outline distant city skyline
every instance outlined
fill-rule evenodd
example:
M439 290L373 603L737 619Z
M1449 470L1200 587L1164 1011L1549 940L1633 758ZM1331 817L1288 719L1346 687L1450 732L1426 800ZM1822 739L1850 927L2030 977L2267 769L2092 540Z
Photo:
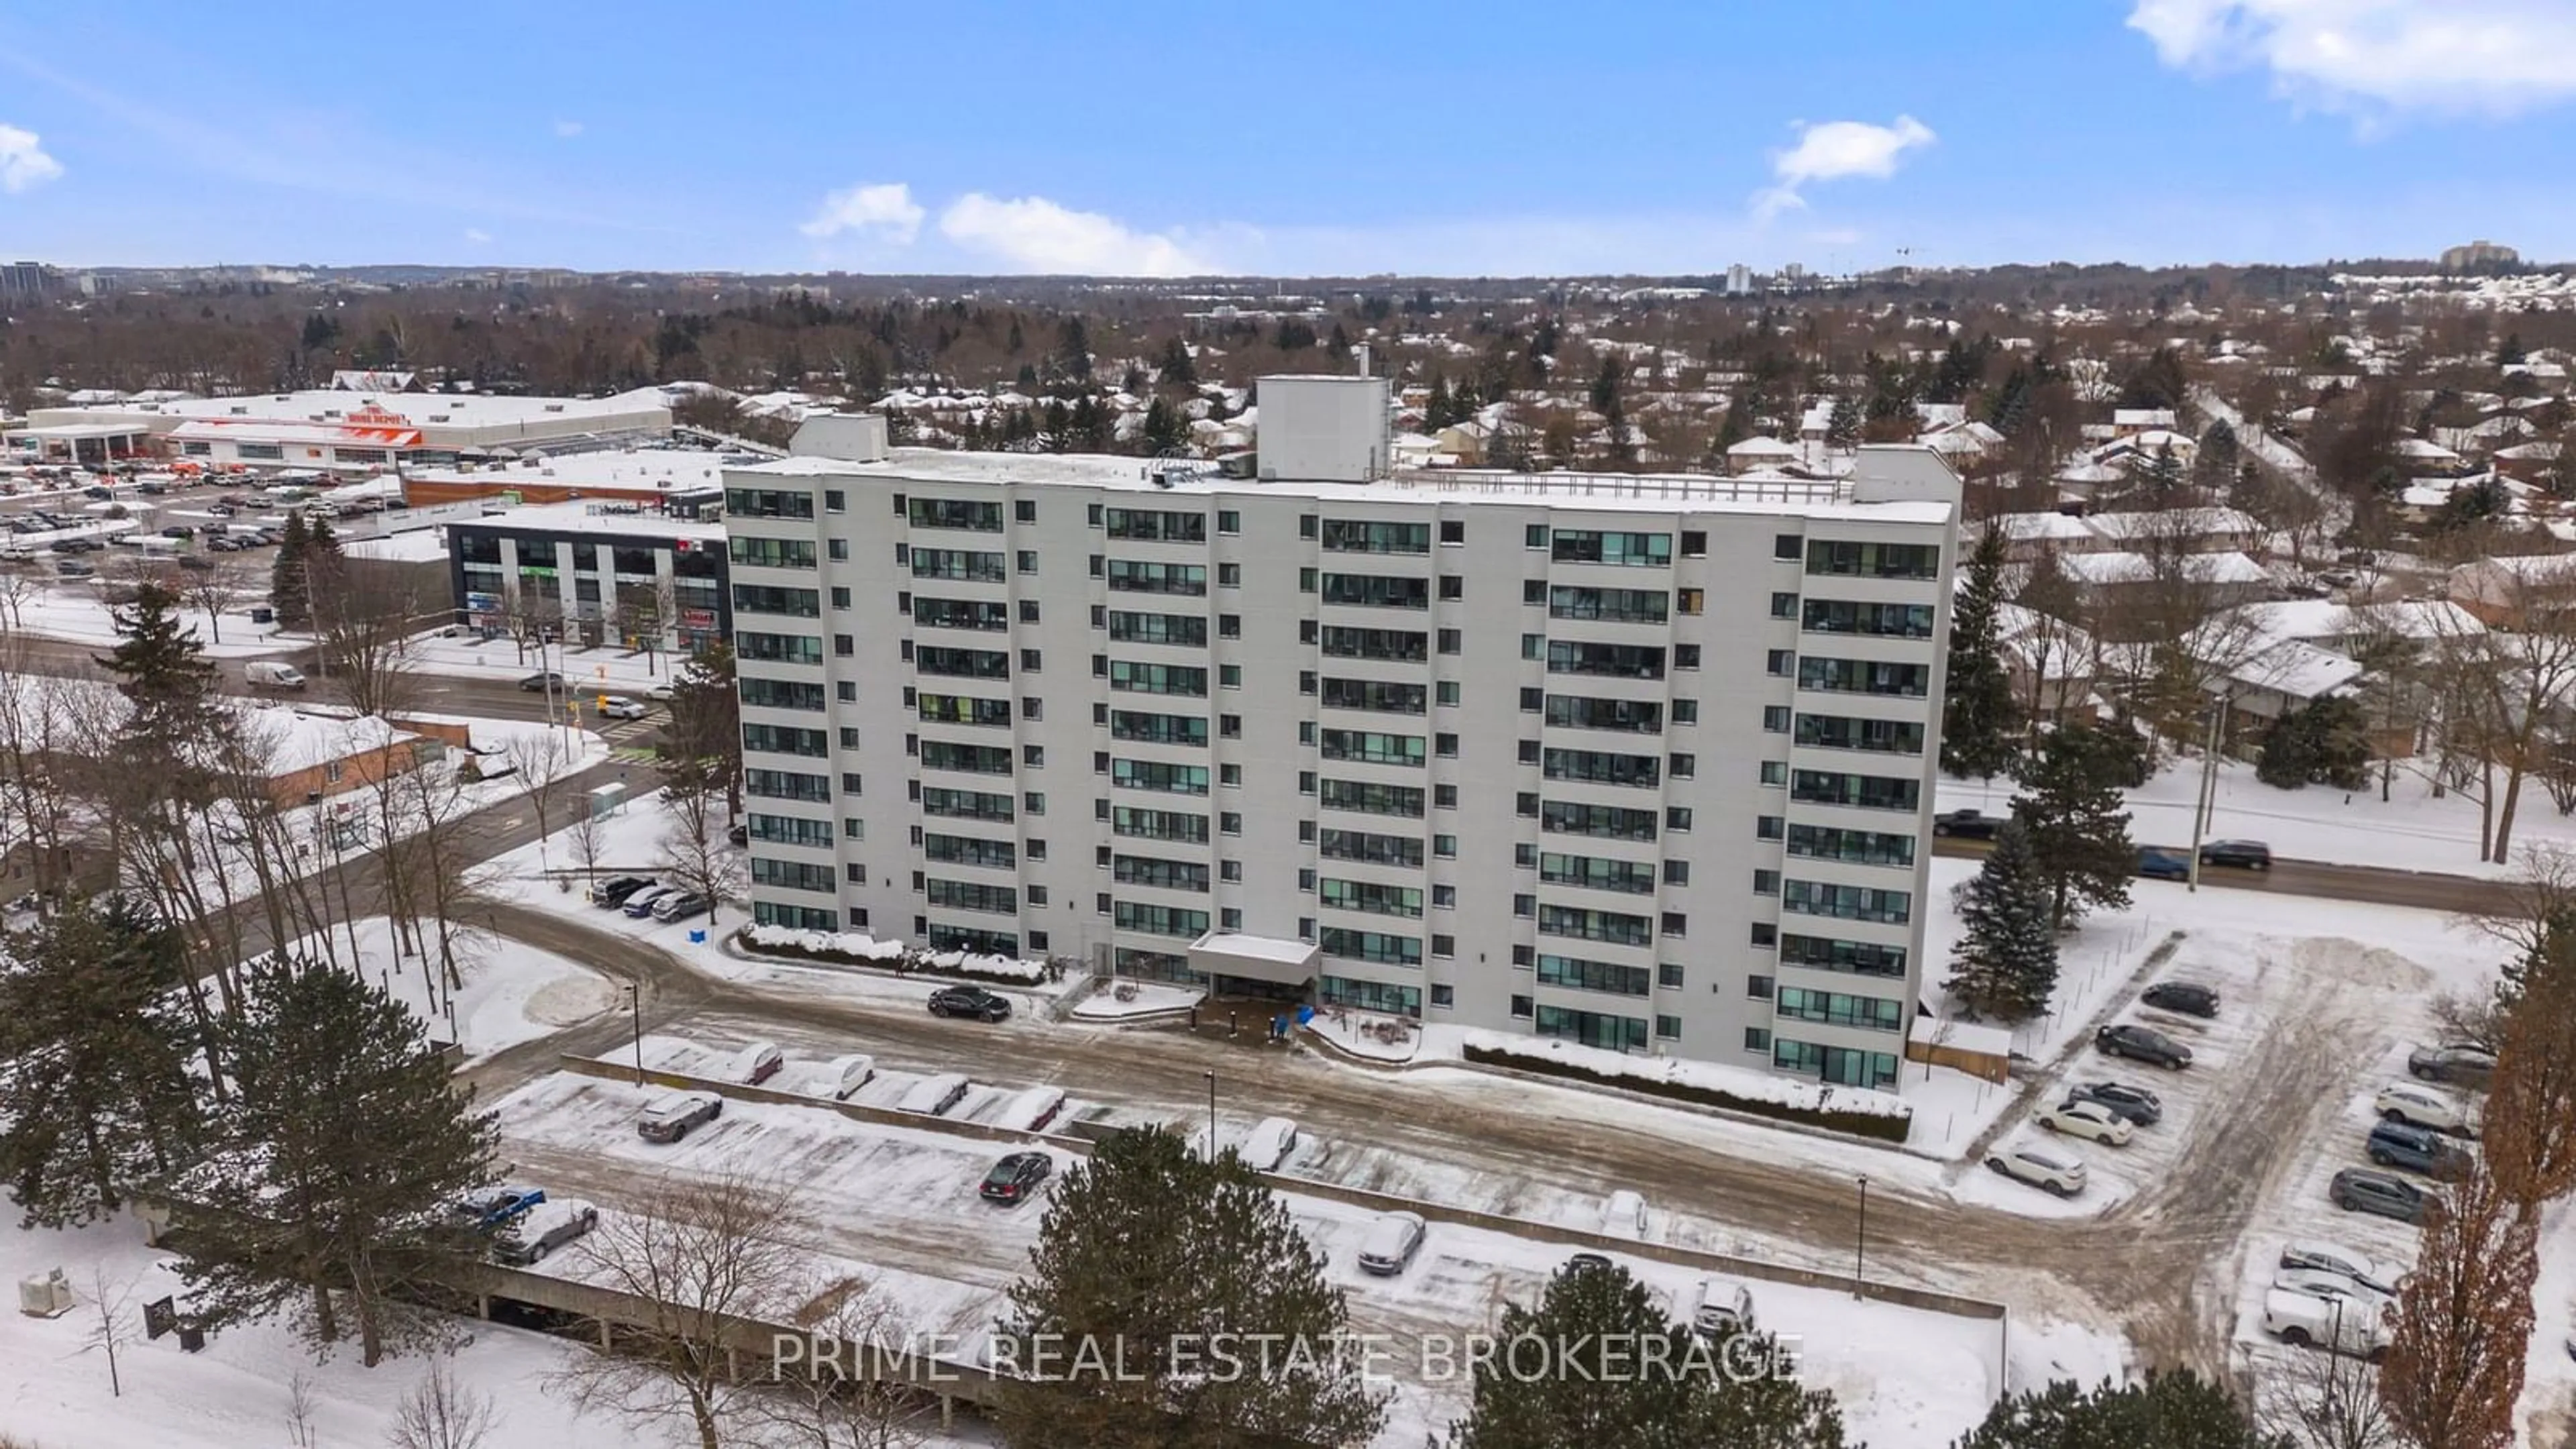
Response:
M2145 0L1953 10L1844 1L1716 6L1652 0L1582 12L1503 0L1464 17L1326 4L1250 16L1153 0L1104 15L974 3L873 12L788 0L741 26L656 0L609 10L461 3L388 27L257 0L214 11L152 1L13 17L0 58L0 254L64 265L390 264L760 272L1406 275L1713 274L1799 262L1818 270L2119 260L2149 265L2435 255L2487 237L2536 262L2576 256L2576 202L2557 181L2576 160L2576 4L2566 0Z

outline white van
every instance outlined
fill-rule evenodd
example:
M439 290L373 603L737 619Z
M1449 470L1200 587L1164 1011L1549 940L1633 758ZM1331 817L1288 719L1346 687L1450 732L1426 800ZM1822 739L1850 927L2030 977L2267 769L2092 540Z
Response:
M307 677L291 665L276 661L252 661L243 666L246 680L250 686L290 690L303 690L307 685Z

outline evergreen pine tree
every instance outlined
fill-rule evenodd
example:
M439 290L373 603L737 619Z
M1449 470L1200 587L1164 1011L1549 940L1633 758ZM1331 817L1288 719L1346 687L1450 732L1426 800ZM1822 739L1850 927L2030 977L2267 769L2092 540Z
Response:
M213 1154L176 1184L177 1222L189 1237L191 1256L180 1264L202 1320L219 1327L295 1311L300 1332L326 1348L353 1329L368 1367L433 1325L412 1295L478 1261L483 1241L447 1209L455 1198L490 1181L495 1134L491 1115L471 1113L446 1064L430 1048L420 1018L352 971L274 959L249 968L241 1009L224 1023L235 1087L214 1119Z
M1192 386L1198 381L1193 360L1185 340L1176 334L1167 340L1159 366L1160 381L1167 386Z
M1719 1346L1698 1341L1671 1319L1661 1296L1616 1266L1569 1266L1552 1277L1535 1308L1506 1304L1496 1341L1505 1348L1523 1341L1547 1346L1548 1369L1532 1372L1526 1355L1517 1371L1506 1353L1475 1360L1471 1411L1452 1431L1450 1449L1661 1449L1665 1446L1761 1446L1765 1449L1839 1449L1845 1442L1839 1407L1828 1391L1806 1389L1791 1372L1747 1372L1780 1361L1778 1342L1752 1328ZM1647 1357L1660 1347L1660 1365Z
M1080 381L1087 381L1092 375L1091 353L1086 324L1079 314L1066 317L1061 324L1059 346L1055 360L1057 369L1062 376Z
M278 627L283 630L300 631L309 628L311 620L310 597L304 555L310 538L301 509L288 512L273 561L271 581L271 603Z
M1597 412L1608 412L1618 399L1622 378L1618 355L1606 355L1590 386L1588 397L1590 407Z
M733 650L729 644L715 643L700 650L672 676L673 689L657 750L659 769L666 793L726 794L726 819L740 812L740 715Z
M1457 421L1454 398L1445 374L1435 374L1425 408L1425 430L1435 433Z
M2070 723L2049 731L2025 763L2012 811L2026 824L2041 869L2050 882L2054 918L2061 927L2072 926L2087 908L2126 908L2137 853L2129 835L2130 818L2120 791L2122 774L2131 767L2125 748L2088 726Z
M2325 784L2344 791L2365 788L2371 751L2364 714L2358 702L2344 696L2329 696L2284 711L2265 734L2257 761L2257 778L2280 789L2297 789L2309 784Z
M1187 424L1178 410L1163 398L1155 397L1148 406L1141 434L1149 453L1157 454L1185 447L1189 439Z
M2150 1374L2142 1384L2116 1384L2106 1380L2088 1393L2068 1379L1996 1403L1979 1426L1958 1440L1953 1449L2294 1449L2291 1437L2266 1435L2223 1389L2186 1370Z
M2527 352L2518 331L2510 331L2499 346L2496 363L2500 367L2520 365L2527 361Z
M1212 1163L1160 1128L1110 1134L1056 1186L1026 1274L1011 1290L1012 1312L999 1347L1016 1352L1021 1372L1057 1382L1008 1381L999 1413L1004 1440L1013 1446L1323 1444L1365 1443L1384 1425L1385 1401L1367 1386L1358 1361L1322 1350L1348 1329L1344 1294L1324 1280L1322 1260L1256 1172L1230 1149ZM1233 1335L1275 1334L1281 1346L1268 1372L1212 1373L1208 1347ZM1121 1373L1074 1373L1070 1357L1085 1342L1122 1356ZM1306 1357L1288 1357L1289 1343L1307 1344Z
M1834 400L1828 416L1826 439L1828 446L1836 450L1847 451L1857 448L1862 438L1863 420L1860 408L1848 397L1837 396Z
M2160 444L2155 451L2140 458L2134 469L2134 474L2142 488L2157 500L2168 499L2184 479L2184 470L2170 446Z
M2045 1010L2054 991L2059 968L2052 886L2033 854L2029 831L2015 819L1998 830L1995 845L1974 877L1958 886L1955 902L1964 929L1955 949L1955 972L1944 985L1975 1012L2008 1021L2020 1021Z
M2224 418L2213 421L2202 433L2195 451L2191 474L2195 487L2212 495L2229 487L2236 481L2242 457L2240 444L2231 425Z
M29 1226L59 1227L89 1222L118 1211L130 1188L185 1166L199 1146L202 1116L187 1069L190 1026L173 998L187 980L176 935L121 897L72 903L0 942L15 969L0 978L0 1157L0 1174Z
M1955 599L1947 663L1941 749L1941 768L1954 775L1991 778L2009 768L2018 753L2013 736L2019 727L2019 709L2002 656L1999 634L2006 549L2000 529L1988 528L1971 556L1966 580Z

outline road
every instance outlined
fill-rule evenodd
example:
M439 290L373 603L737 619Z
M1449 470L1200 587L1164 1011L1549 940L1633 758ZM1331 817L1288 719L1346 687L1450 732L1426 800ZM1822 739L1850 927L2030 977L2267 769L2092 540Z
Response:
M2506 882L2466 876L2275 857L2268 872L2211 866L2203 871L2200 884L2205 889L2243 890L2371 904L2392 905L2471 915L2510 914L2514 909L2512 889ZM1978 860L1991 850L1991 842L1942 836L1934 841L1935 855ZM2177 855L2189 856L2186 846L2162 846Z

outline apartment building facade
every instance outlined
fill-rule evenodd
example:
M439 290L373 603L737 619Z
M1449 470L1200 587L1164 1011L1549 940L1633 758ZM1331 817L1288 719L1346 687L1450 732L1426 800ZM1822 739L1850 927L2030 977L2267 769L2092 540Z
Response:
M756 919L1022 955L1072 955L1133 976L1216 981L1218 987L1893 1088L1918 997L1958 484L1925 450L1893 450L1841 484L1441 473L1352 483L1176 476L1135 460L888 450L876 420L841 418L810 454L726 473Z

